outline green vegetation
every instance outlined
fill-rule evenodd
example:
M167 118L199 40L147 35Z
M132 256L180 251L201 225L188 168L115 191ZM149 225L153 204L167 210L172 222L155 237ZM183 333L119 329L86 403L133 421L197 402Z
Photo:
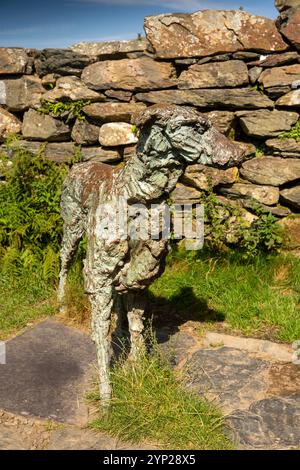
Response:
M228 449L233 448L232 444L224 433L224 424L221 414L214 405L186 390L170 368L157 352L149 356L142 356L137 364L120 362L115 366L111 374L113 389L113 396L110 414L100 413L100 417L91 424L92 428L106 432L123 440L137 443L147 441L171 449L199 449L203 450ZM94 401L98 401L98 391L88 397Z
M298 120L296 124L288 131L282 133L278 136L282 139L287 139L292 138L296 140L297 142L300 141L300 120Z
M261 252L268 252L277 251L282 244L283 240L282 231L279 225L276 223L277 219L270 213L261 208L258 203L252 203L252 211L256 214L257 218L251 225L245 216L245 211L237 205L221 202L211 190L202 195L201 201L204 205L205 209L205 225L206 245L210 248L221 252L225 250L230 246L237 247L241 251L244 258L254 258Z
M158 320L163 322L170 319L174 323L190 319L199 322L199 326L230 331L235 330L237 333L287 342L292 342L300 337L300 260L292 255L269 255L261 254L250 260L245 261L240 253L233 251L227 253L217 254L213 251L189 252L174 249L168 261L167 269L161 278L156 281L150 289L153 313L157 312Z
M75 117L80 120L84 120L86 118L82 112L83 107L91 103L89 100L83 100L59 102L52 102L46 100L42 102L42 106L38 110L38 111L45 114L49 114L55 117L61 117L68 116L68 118Z
M252 86L250 86L251 91L252 90L253 90L257 91L262 94L264 94L265 91L264 86L263 84L256 84Z

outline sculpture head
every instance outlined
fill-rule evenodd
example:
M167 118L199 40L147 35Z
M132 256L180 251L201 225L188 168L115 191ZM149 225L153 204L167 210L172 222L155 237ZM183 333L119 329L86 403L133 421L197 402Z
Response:
M171 105L154 105L139 113L133 117L133 121L140 130L140 137L137 150L138 154L147 155L154 158L159 154L163 156L172 155L174 158L168 158L169 161L176 160L184 165L196 163L200 163L211 166L225 168L236 165L242 161L244 156L244 150L237 145L232 143L229 139L218 131L212 124L207 117L193 108Z

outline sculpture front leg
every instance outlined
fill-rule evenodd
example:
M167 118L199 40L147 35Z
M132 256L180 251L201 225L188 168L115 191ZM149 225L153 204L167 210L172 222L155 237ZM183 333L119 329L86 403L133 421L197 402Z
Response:
M145 351L145 343L143 334L144 328L144 322L145 300L143 296L139 293L131 292L127 294L127 312L131 345L129 356L129 359L136 360L138 359L139 355Z
M110 339L109 335L113 305L112 286L102 288L99 292L91 294L90 296L92 311L92 328L93 338L95 342L96 348L99 371L99 387L101 402L103 406L108 406L111 398L111 387L109 371L110 343Z

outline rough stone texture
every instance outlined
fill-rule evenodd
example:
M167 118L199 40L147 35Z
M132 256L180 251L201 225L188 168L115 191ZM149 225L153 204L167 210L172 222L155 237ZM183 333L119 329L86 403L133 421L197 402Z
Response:
M264 397L268 386L264 378L268 365L266 361L249 357L243 352L233 348L226 347L222 347L215 350L204 349L195 352L185 366L188 374L189 382L190 386L201 395L211 394L219 400L226 412L230 412L237 409L247 409L253 401ZM233 380L234 376L239 376L239 380Z
M300 8L288 11L280 27L280 31L294 47L298 50L300 50ZM300 5L297 6L300 7Z
M23 74L27 72L27 67L29 58L25 50L20 48L0 48L0 75Z
M277 107L278 106L291 107L300 107L300 90L293 90L279 98L276 102Z
M133 132L132 125L124 122L111 122L101 126L99 134L99 141L101 145L106 146L112 146L112 147L116 146L132 144L137 143L138 139L135 133Z
M289 86L274 86L276 87L272 87L268 88L265 90L267 94L272 100L276 100L281 96L288 93L291 89L291 87Z
M283 157L291 157L300 158L300 141L296 141L296 140L291 138L287 139L282 139L278 138L280 139L269 139L265 142L266 146L270 149L274 155L279 155Z
M178 82L178 88L185 89L231 87L243 86L248 84L248 70L246 65L244 62L236 60L230 60L230 61L218 63L219 62L200 65L192 65L188 70L181 73Z
M278 203L279 197L279 192L278 188L273 187L269 186L258 185L238 183L234 183L231 187L225 188L221 188L220 191L223 194L230 196L234 196L238 197L245 196L250 197L266 205L273 205Z
M93 42L84 42L72 45L71 48L74 52L84 55L89 56L95 56L99 60L104 60L110 58L114 59L119 58L125 57L127 53L138 52L144 52L147 47L147 42L146 38L141 38L139 39L131 40L115 41Z
M249 79L251 84L255 84L257 81L259 77L263 70L263 69L264 68L255 66L250 69L249 70Z
M18 119L13 115L4 109L0 107L0 142L3 142L11 134L17 134L21 132L22 122Z
M41 76L44 76L50 73L56 73L62 75L73 75L80 76L82 69L88 65L92 62L91 58L68 49L43 49L39 54L34 63L36 68L37 73Z
M13 112L20 112L26 110L31 107L36 108L41 105L41 98L45 90L43 87L39 78L34 76L24 76L19 79L7 79L0 82L0 104L6 105L8 109Z
M276 67L264 70L260 76L258 81L266 88L274 87L279 86L291 86L293 82L300 80L300 64L296 64L290 65L280 67Z
M201 192L192 187L188 187L182 184L178 183L177 183L176 187L170 195L171 198L174 203L182 204L186 204L199 203L200 199Z
M119 122L117 121L129 122L131 121L131 117L134 113L139 112L146 108L146 105L142 103L130 102L132 103L114 103L110 102L108 103L96 103L88 105L83 108L83 112L89 117L98 121L103 122Z
M212 111L205 114L215 127L221 132L227 135L233 126L235 119L235 114L229 111Z
M43 95L42 99L53 102L70 100L73 101L81 100L100 101L104 101L105 99L104 95L101 94L89 89L78 77L74 76L69 76L67 77L62 77L57 79L55 88L47 92Z
M296 159L273 157L264 156L266 157L257 157L251 160L244 162L240 171L242 177L254 183L265 185L277 186L296 180L300 178L300 159Z
M86 119L82 120L77 119L72 129L71 137L77 144L84 145L90 145L98 143L99 135L99 127L96 126L88 122Z
M29 139L36 140L58 141L62 141L67 140L70 136L70 131L69 127L60 120L31 109L24 114L22 129L22 133L24 137Z
M279 221L280 226L283 227L285 235L284 239L285 245L288 249L299 249L300 247L300 217L295 215L291 215L291 216L285 218Z
M182 178L182 182L197 189L204 190L208 190L209 188L217 186L221 184L231 184L235 182L238 176L238 170L235 166L226 170L221 170L214 168L207 167L201 164L188 166Z
M109 98L116 99L119 101L123 101L128 102L130 101L132 97L132 93L128 91L118 90L107 90L106 92L105 90L105 95Z
M201 57L221 53L240 51L244 49L265 52L286 50L287 46L277 30L273 21L265 18L253 15L243 11L202 10L191 14L165 14L145 18L144 25L146 36L158 57L163 58L172 58Z
M93 64L85 68L82 74L82 79L90 88L98 90L104 90L112 88L134 91L164 88L168 88L176 84L175 75L175 70L172 64L164 62L156 62L149 58L143 58L139 59L125 59L114 61L104 61Z
M237 109L274 108L274 103L267 96L263 95L257 91L249 88L235 89L213 89L191 90L171 90L153 91L146 93L138 93L136 96L137 100L153 104L168 103L166 104L191 105L203 108L213 108L222 109L226 108Z
M108 163L115 163L121 160L122 158L122 153L120 149L106 149L99 147L83 147L81 148L81 152L84 161L88 161L91 160L99 162Z
M296 8L300 6L300 0L275 0L275 5L277 9L281 12L290 8Z
M259 58L259 60L253 61L247 64L250 65L259 66L264 68L271 67L276 67L288 64L292 62L298 62L299 56L297 52L293 51L289 51L281 54L273 54L264 56L264 55Z
M1 365L0 388L0 408L9 411L22 415L33 416L71 423L78 422L81 412L79 405L91 379L91 371L89 367L95 362L95 350L93 344L86 335L78 331L51 320L48 320L7 342L7 365Z
M246 135L256 137L277 137L281 132L290 130L293 124L297 122L299 115L294 112L281 111L275 110L271 111L267 110L259 110L255 111L237 112L236 114L238 117L242 128Z
M39 142L21 140L17 140L7 149L4 145L0 147L0 151L12 158L15 149L16 150L20 148L24 149L34 154L42 153L45 158L59 163L66 162L70 162L78 151L78 147L72 142L51 143ZM117 149L104 149L98 146L92 147L82 147L80 149L80 153L82 157L83 161L94 160L105 163L114 163L120 161L122 158L122 152ZM98 134L97 136L97 142L98 140Z
M283 203L295 209L299 210L300 208L300 186L297 186L292 188L286 189L280 191L280 196Z
M250 448L270 448L268 449L276 448L293 447L298 448L300 437L300 394L295 394L289 397L274 397L258 401L251 405L248 411L238 411L232 414L227 422L236 430L233 434L236 440L241 444Z

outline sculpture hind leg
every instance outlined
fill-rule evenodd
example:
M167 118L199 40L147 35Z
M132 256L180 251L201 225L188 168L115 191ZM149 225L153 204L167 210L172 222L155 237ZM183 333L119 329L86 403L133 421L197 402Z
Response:
M129 328L130 337L131 343L131 347L129 355L129 359L137 360L140 354L145 351L145 345L143 333L144 329L144 322L145 300L144 296L140 293L133 292L129 292L126 297L127 297L127 313Z

